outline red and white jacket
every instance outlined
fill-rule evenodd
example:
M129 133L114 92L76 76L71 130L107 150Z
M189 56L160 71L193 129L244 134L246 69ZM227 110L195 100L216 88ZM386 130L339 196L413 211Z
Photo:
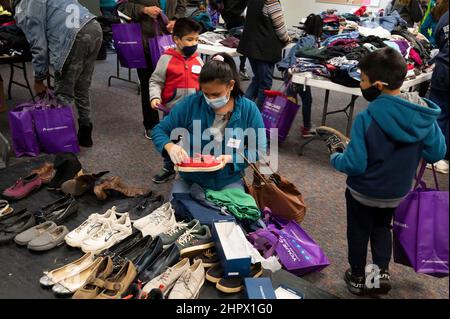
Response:
M157 64L156 68L150 79L150 100L156 99L160 99L165 107L170 108L174 106L178 101L187 96L196 93L199 89L199 76L203 66L203 62L197 53L187 59L181 54L174 49L168 49L161 57Z

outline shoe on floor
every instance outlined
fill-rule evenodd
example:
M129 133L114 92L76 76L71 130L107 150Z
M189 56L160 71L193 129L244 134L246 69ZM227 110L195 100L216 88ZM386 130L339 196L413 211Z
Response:
M132 222L136 221L152 213L157 209L163 205L165 203L163 195L158 195L154 197L146 197L134 207L129 211L129 215Z
M175 213L169 201L157 209L152 213L134 222L133 225L136 229L140 230L144 236L149 235L155 237L167 231L176 224Z
M56 172L52 163L45 162L41 167L40 167L31 171L31 174L38 174L41 179L43 184L48 184L54 177Z
M145 129L144 133L144 137L148 139L148 140L152 140L151 134L152 136L152 130L150 129Z
M119 271L111 276L106 280L104 285L104 289L95 299L120 299L127 290L134 280L137 274L135 267L131 261L127 261Z
M378 282L379 286L371 288L367 287L367 283L365 288L367 293L372 295L375 294L380 294L385 295L383 294L388 294L391 289L390 277L390 273L386 270L384 269L380 269L380 272L373 277L374 279L374 283Z
M76 291L72 297L72 299L93 299L97 297L101 293L104 288L105 280L112 274L113 270L113 263L110 257L105 257L98 266L92 273L85 283L81 288Z
M164 168L162 168L160 172L152 178L152 181L157 184L162 184L167 182L175 178L176 176L176 171L174 170L168 170Z
M216 246L212 238L210 230L208 226L202 225L201 227L195 230L189 231L183 234L176 242L176 244L180 251L180 255L182 258L187 257L194 257L198 255L203 251L207 249Z
M232 294L233 293L237 293L243 290L245 285L244 282L244 278L221 278L216 284L216 288L220 291L226 293ZM252 278L256 278L260 277L263 273L263 269L262 268L261 263L256 263L251 266L250 272L248 276L246 277Z
M106 200L108 197L110 191L116 191L122 194L127 197L134 197L143 196L149 193L149 190L145 188L130 186L125 184L120 177L116 176L112 176L114 177L107 178L98 183L94 188L94 192L97 198L101 200Z
M359 277L352 275L351 270L352 269L348 269L345 273L344 278L345 281L348 289L351 293L359 296L363 296L365 293L365 276L361 276Z
M164 248L166 248L177 241L177 239L183 235L185 233L189 231L195 231L199 230L201 226L199 221L195 219L187 223L182 222L178 222L172 226L169 230L161 234L160 236L164 246Z
M222 267L219 263L218 265L212 267L208 269L205 276L206 280L214 284L217 284L224 276L224 272Z
M54 222L50 221L48 221L31 228L17 235L14 239L15 242L19 245L24 246L28 245L28 243L42 235L44 233L48 231L50 231L57 227L57 226Z
M68 229L64 226L58 226L54 228L49 230L48 230L38 237L29 242L27 246L28 249L34 251L47 251L52 249L64 243L65 236L69 233Z
M220 259L217 253L215 248L211 248L201 253L201 254L194 258L194 260L198 259L202 260L205 269L208 268L214 267L220 264Z
M156 236L158 237L154 238L150 245L147 249L146 252L136 259L134 263L136 267L139 276L141 273L143 271L153 264L158 257L160 257L163 251L163 247L162 242L159 236Z
M54 205L52 205L47 209L42 210L42 217L47 221L52 221L57 224L61 224L67 219L78 212L79 204L71 195L67 195L69 196L64 197L62 201L58 202Z
M449 174L449 161L447 160L441 160L433 164L436 171L437 172L443 174ZM427 168L430 169L432 169L432 164L427 164Z
M89 123L89 125L81 125L79 121L78 137L78 141L80 146L85 147L92 147L93 145L92 135L93 127L92 123Z
M151 264L145 268L144 267L140 268L138 279L141 283L146 283L155 278L164 272L167 268L172 266L179 262L180 258L179 251L175 244L166 249L162 250L162 243L159 241L161 244L160 249L163 251L155 258ZM141 263L137 260L137 264Z
M300 132L303 138L306 138L315 136L316 134L315 130L308 128L306 128L302 126L300 129Z
M0 200L0 218L6 217L13 213L14 211L14 209L9 205L8 201L4 200Z
M42 185L42 181L38 174L33 174L21 179L17 180L12 186L3 191L2 196L6 199L11 201L18 200L22 199L26 197L34 191L39 189Z
M131 235L101 253L99 256L104 257L109 257L114 258L115 256L119 256L122 252L128 249L140 241L143 237L141 232L139 231L134 231Z
M17 235L23 232L36 225L36 220L33 213L27 212L15 218L10 218L7 222L3 223L0 229L0 245L8 243L14 239Z
M109 171L105 171L95 174L83 174L78 176L73 179L66 181L61 186L62 193L69 194L75 197L78 197L89 191L93 190L95 186L95 182L105 175L109 173Z
M153 241L151 236L145 236L140 240L129 246L118 254L113 257L113 263L116 269L118 265L122 265L127 260L134 262L138 259L150 249Z
M78 227L69 233L65 238L66 244L72 247L81 247L83 242L94 235L102 229L103 224L108 223L114 223L117 219L114 206L103 214L91 214L85 222L84 222Z
M168 299L198 299L199 294L205 280L205 271L201 260L198 260L193 263L193 265L186 270L177 281L169 295Z
M82 166L77 157L74 153L60 153L55 156L53 166L56 172L53 178L47 186L48 190L59 190L62 184L67 181L72 179L78 175L82 174Z

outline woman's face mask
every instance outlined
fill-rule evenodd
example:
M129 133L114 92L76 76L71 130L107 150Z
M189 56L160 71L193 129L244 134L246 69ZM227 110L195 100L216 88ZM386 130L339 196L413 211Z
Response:
M218 81L207 83L202 84L202 91L205 99L208 105L215 111L221 109L227 105L231 98L231 93L234 87L234 81L232 81L228 84L224 84Z

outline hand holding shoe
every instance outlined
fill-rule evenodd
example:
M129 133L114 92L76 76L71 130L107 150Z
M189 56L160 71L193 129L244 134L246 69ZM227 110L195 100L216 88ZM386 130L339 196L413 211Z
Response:
M345 151L346 147L345 143L336 135L333 135L328 138L326 143L328 148L330 152L330 154L338 153L342 153Z

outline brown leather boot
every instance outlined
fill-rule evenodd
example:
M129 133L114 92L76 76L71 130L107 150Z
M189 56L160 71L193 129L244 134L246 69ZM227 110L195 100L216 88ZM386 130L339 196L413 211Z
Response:
M53 164L51 163L45 162L42 167L35 169L31 171L30 175L35 174L37 174L41 179L43 184L48 184L52 180L55 175L56 171Z
M102 181L99 185L94 186L94 192L98 199L102 200L106 200L108 196L108 191L113 190L117 191L128 197L133 197L142 196L147 194L151 191L148 189L136 187L130 187L126 185L122 182L121 177L115 176Z
M75 197L81 196L88 191L92 190L95 186L95 182L105 175L109 173L109 171L105 171L95 174L86 174L80 175L74 178L63 183L61 187L62 191L66 194L70 194Z

